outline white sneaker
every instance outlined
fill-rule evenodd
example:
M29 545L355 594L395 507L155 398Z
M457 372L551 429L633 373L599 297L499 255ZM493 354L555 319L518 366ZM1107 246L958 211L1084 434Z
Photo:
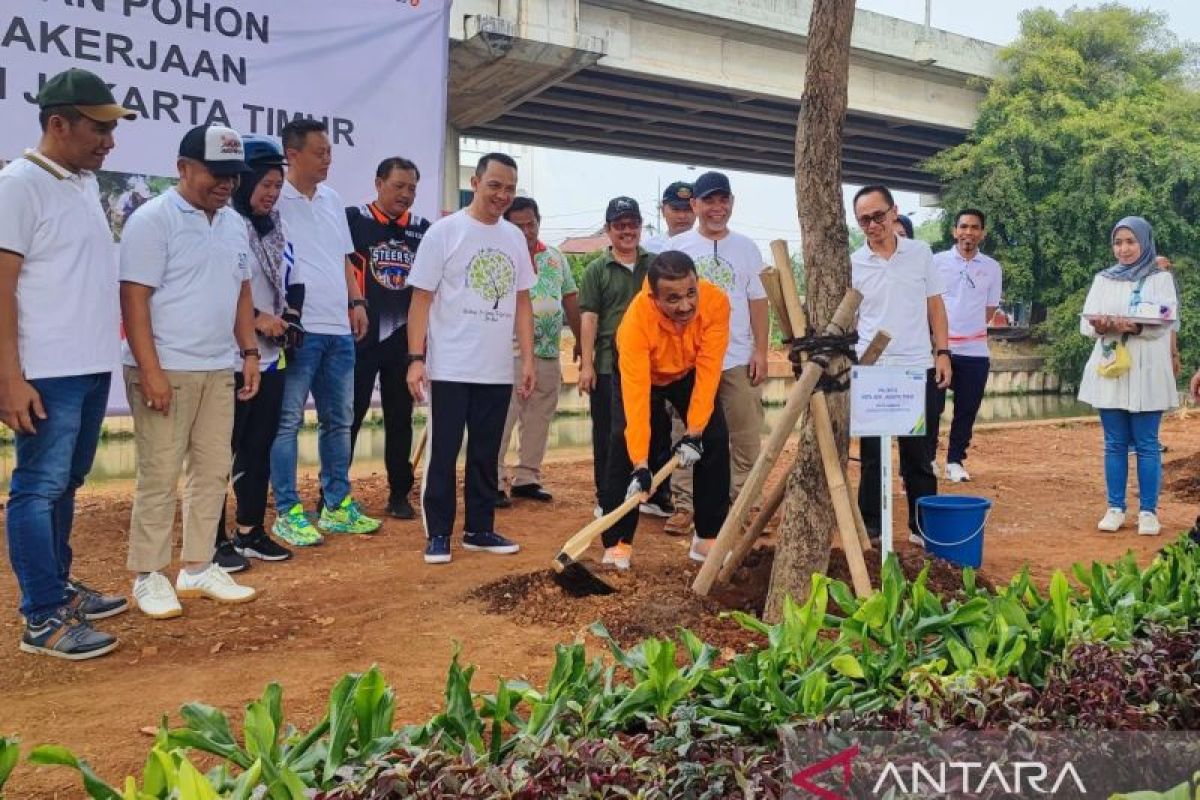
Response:
M970 475L960 463L948 463L946 467L946 479L952 482L962 482L970 480Z
M936 459L931 461L931 468L933 476L936 478L940 477L938 463Z
M652 501L639 504L639 513L664 518L668 518L672 515L673 511L669 511L661 506L656 502Z
M225 603L242 603L252 601L257 595L257 591L253 588L236 583L232 577L214 564L210 564L204 571L197 574L190 573L185 569L181 569L176 579L176 590L179 596L185 598L206 598Z
M925 547L925 541L921 536L910 531L908 535L908 539L909 543L910 543L923 548Z
M1146 512L1144 511L1139 513L1138 520L1138 535L1151 536L1159 535L1161 531L1161 525L1154 512Z
M692 560L700 563L704 563L715 540L709 539L702 539L696 535L693 535L688 557ZM701 547L701 543L707 543L706 546Z
M166 619L181 616L183 611L169 580L158 571L136 577L133 586L133 594L135 603L142 612L154 619Z
M1116 532L1123 526L1126 516L1125 512L1119 509L1113 508L1109 508L1104 516L1098 524L1098 529L1107 532Z
M602 564L607 565L612 565L617 569L622 571L630 569L632 549L630 545L618 541L618 544L610 548L606 548L602 560Z

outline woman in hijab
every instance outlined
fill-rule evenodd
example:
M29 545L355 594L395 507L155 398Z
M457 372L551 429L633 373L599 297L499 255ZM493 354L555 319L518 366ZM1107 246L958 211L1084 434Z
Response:
M232 206L245 218L250 242L251 287L261 367L260 392L249 401L236 401L232 443L233 455L232 478L236 504L236 531L230 539L223 510L219 524L215 562L229 573L248 568L250 557L272 562L289 559L293 553L270 538L264 527L269 481L269 457L280 414L283 388L284 348L295 348L303 334L299 311L303 301L303 284L291 285L285 252L286 244L276 206L284 178L283 150L272 139L246 135L244 142L245 159L252 172L244 176L233 195Z
M1116 532L1125 524L1128 457L1131 444L1136 453L1139 505L1138 534L1157 535L1161 529L1156 514L1161 478L1161 455L1158 434L1162 413L1179 403L1171 359L1170 332L1177 317L1178 303L1173 278L1158 265L1152 229L1147 220L1134 216L1121 219L1112 230L1110 238L1116 263L1097 274L1086 299L1080 325L1081 334L1097 340L1080 381L1079 399L1099 409L1104 437L1104 464L1108 510L1097 526L1101 531Z

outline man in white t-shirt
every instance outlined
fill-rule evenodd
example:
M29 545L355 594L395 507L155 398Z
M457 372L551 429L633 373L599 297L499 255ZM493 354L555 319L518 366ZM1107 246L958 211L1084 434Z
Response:
M759 276L764 264L760 249L751 239L730 229L728 224L733 210L734 199L728 178L720 172L706 172L694 182L691 203L697 219L697 227L673 238L667 243L667 249L682 251L692 258L701 277L720 287L728 296L731 308L729 344L723 361L721 382L718 394L730 438L731 478L731 496L736 497L759 455L764 421L761 386L767 375L767 354L769 331L769 310L767 297ZM669 533L684 534L690 531L693 523L690 472L676 472L672 485L676 510L664 527Z
M271 479L277 514L272 532L295 546L312 546L324 540L320 531L336 534L370 534L379 529L381 522L364 514L352 497L349 476L354 393L355 342L365 336L369 328L366 306L350 256L355 252L342 198L325 183L332 158L332 148L323 122L301 118L287 124L280 133L289 167L277 207L295 258L294 268L305 285L303 316L306 335L287 365L280 420L271 454ZM296 485L297 461L297 437L310 391L317 411L321 499L315 528L304 510Z
M655 235L642 243L642 247L649 252L656 254L666 249L669 240L692 229L697 216L691 205L693 190L692 184L682 181L675 181L666 187L661 198L660 212L666 227L666 231Z
M119 353L117 266L110 230L102 208L95 174L113 147L118 120L135 118L135 113L118 105L104 81L93 73L73 68L49 78L37 96L42 134L38 147L0 169L0 421L14 431L16 465L11 476L5 523L10 562L20 588L20 612L25 620L20 650L74 661L102 656L117 647L116 637L93 629L90 622L126 611L127 598L96 593L73 578L70 539L75 494L91 469L107 404L111 374Z
M250 245L245 222L228 203L240 176L247 171L240 134L223 126L197 126L184 135L178 151L179 184L141 206L130 218L123 231L120 253L120 299L126 339L122 354L127 395L134 422L137 460L137 481L130 523L127 568L138 574L132 586L136 604L149 617L161 619L182 615L179 597L203 597L226 603L243 603L255 598L256 590L239 584L212 560L229 474L235 395L235 355L243 358L243 387L235 396L246 401L258 394L260 357L254 323L249 264ZM170 565L178 483L182 471L186 483L180 568L174 587L162 572Z
M878 330L887 331L892 337L879 365L917 367L927 370L925 406L927 421L933 412L937 390L950 385L951 366L945 307L942 300L943 287L928 244L895 234L896 207L890 191L882 185L868 185L856 192L853 205L855 216L867 239L851 256L852 286L863 294L857 325L859 336L857 350L860 356ZM922 543L916 524L917 499L937 493L937 482L932 470L932 458L926 436L898 437L900 470L906 492L911 542ZM874 538L880 531L880 438L866 436L860 441L862 466L858 500L866 526Z
M953 234L957 246L933 256L945 290L944 299L948 321L952 371L951 389L954 393L954 405L947 452L946 478L954 483L971 479L964 466L975 420L982 401L989 374L988 324L1000 303L1002 292L1002 271L998 262L978 250L986 234L984 211L968 207L956 213ZM931 454L935 460L941 415L945 409L946 389L938 389L935 414L928 419L928 433Z
M426 563L448 563L451 559L450 541L455 521L456 486L455 467L465 430L467 436L463 549L503 554L517 553L519 546L494 530L495 505L498 489L497 465L507 411L514 389L513 343L514 330L520 355L520 381L515 390L521 400L529 398L535 386L531 290L536 280L524 234L502 216L516 196L517 166L510 156L491 152L481 157L470 183L475 194L469 206L432 224L427 230L407 281L413 289L408 326L408 387L417 402L429 396L429 453L422 489L422 517L427 536Z

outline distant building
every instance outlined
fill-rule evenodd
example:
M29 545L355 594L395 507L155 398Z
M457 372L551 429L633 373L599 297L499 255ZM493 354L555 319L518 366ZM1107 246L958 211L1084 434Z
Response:
M609 245L609 238L602 230L590 236L566 238L557 248L564 254L588 254L603 249Z

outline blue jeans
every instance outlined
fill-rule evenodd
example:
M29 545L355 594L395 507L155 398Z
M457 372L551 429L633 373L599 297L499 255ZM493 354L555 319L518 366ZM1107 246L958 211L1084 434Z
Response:
M20 612L29 620L37 622L66 603L65 586L71 570L72 554L69 539L73 519L75 494L91 469L107 404L111 374L99 374L30 380L39 394L48 418L36 422L36 434L16 434L16 465L11 477L6 526L10 561L22 594Z
M321 487L327 505L335 509L350 492L349 469L351 458L351 426L353 415L355 344L352 335L308 334L284 370L284 389L279 424L271 451L271 479L277 513L284 514L300 501L296 486L297 458L297 435L302 424L306 401L311 390L318 417L318 445Z
M1156 512L1161 482L1161 453L1158 436L1162 411L1130 412L1118 409L1099 409L1104 436L1104 464L1108 507L1126 511L1125 499L1128 471L1128 459L1131 442L1136 452L1140 511Z

